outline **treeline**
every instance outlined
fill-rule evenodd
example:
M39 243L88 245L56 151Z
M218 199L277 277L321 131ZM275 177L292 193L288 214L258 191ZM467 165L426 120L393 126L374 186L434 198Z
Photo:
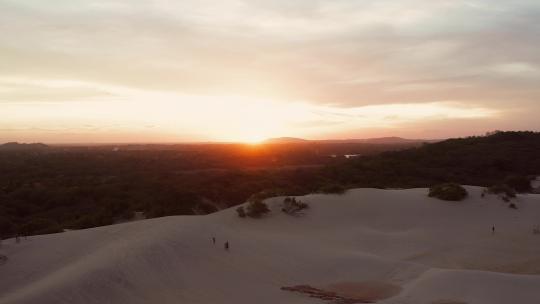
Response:
M278 195L300 195L313 192L342 193L346 188L361 187L424 187L445 182L487 186L494 185L512 175L526 176L540 173L540 134L531 132L501 132L489 136L454 139L403 150L404 146L379 145L366 148L366 144L355 146L334 144L334 148L312 144L268 145L264 146L196 145L177 148L115 151L109 147L65 149L48 149L44 152L0 152L0 236L4 238L16 235L30 235L106 225L131 218L136 210L142 212L148 217L187 214L204 214L243 203L251 197L263 198ZM365 154L358 158L330 157L331 154Z
M242 203L254 194L267 190L300 193L316 190L319 167L343 161L343 157L334 157L330 155L357 154L367 155L389 150L402 149L418 144L397 144L393 145L313 143L271 144L265 145L213 144L92 146L61 147L8 143L0 154L0 237L10 237L17 234L26 235L55 232L67 229L78 229L106 225L130 219L136 211L144 213L146 217L188 214L204 214Z
M482 186L488 186L499 183L509 176L526 176L540 174L540 133L530 132L496 132L488 136L453 139L403 151L385 152L379 155L360 158L353 160L349 163L330 167L328 171L330 178L341 183L346 183L366 187L422 187L445 182L454 182L462 184Z

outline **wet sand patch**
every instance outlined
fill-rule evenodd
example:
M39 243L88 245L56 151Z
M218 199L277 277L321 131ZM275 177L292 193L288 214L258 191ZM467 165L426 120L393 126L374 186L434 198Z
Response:
M281 287L282 290L301 293L312 297L338 304L371 303L392 297L400 293L401 287L396 285L377 281L366 281L362 282L341 282L322 287L314 287L307 285L300 285L289 287Z
M377 281L365 281L363 282L343 282L327 286L326 289L348 298L363 299L361 300L372 302L393 297L401 292L401 287L393 284Z
M431 303L434 304L469 304L467 303L462 301L450 300L439 300Z

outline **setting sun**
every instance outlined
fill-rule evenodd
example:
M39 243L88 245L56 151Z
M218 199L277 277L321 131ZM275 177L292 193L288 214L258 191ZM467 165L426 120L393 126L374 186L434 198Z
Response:
M255 145L257 145L263 143L266 138L258 136L254 136L252 137L246 138L246 139L242 141L248 144Z

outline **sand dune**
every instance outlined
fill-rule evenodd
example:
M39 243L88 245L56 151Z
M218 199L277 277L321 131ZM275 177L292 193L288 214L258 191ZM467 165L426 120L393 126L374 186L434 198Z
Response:
M463 202L445 202L426 197L427 189L395 190L359 189L350 191L344 195L310 195L300 198L311 205L304 217L291 217L280 212L281 197L267 200L273 211L271 215L259 220L238 218L233 209L206 216L182 216L161 218L52 235L32 237L18 244L11 240L4 241L0 253L8 257L7 262L0 266L0 304L121 303L326 303L302 293L283 291L280 287L305 285L349 297L371 296L381 304L477 304L540 303L540 236L532 233L533 226L540 223L540 195L522 195L516 200L517 210L508 208L506 203L494 196L480 197L481 188L467 187L471 196ZM228 239L232 249L226 253L222 245ZM215 235L218 244L213 245L211 239ZM492 235L491 226L497 227Z

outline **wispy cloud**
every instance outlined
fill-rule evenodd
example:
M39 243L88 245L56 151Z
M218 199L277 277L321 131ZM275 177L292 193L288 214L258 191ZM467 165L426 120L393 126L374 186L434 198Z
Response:
M438 101L450 100L460 105L493 113L502 120L521 122L505 124L510 128L540 128L530 122L539 111L540 50L540 5L539 1L469 0L439 1L417 0L371 0L365 1L345 0L325 1L317 0L131 1L80 1L0 0L0 112L11 111L16 104L38 123L42 124L59 118L39 113L52 113L53 107L23 105L38 102L84 104L122 103L133 124L150 120L140 108L151 109L155 117L169 117L170 108L155 109L156 99L183 110L176 114L179 120L196 115L208 125L217 116L193 104L193 100L209 106L221 98L228 100L229 107L241 111L248 101L270 100L278 108L287 107L294 113L298 103L308 105L311 111L325 107L344 115L327 123L332 132L352 132L356 125L348 125L348 117L365 122L372 113L357 113L357 109L390 105L432 104ZM491 115L473 117L487 122L477 131L499 127ZM384 122L410 121L401 113L388 113ZM180 124L181 133L200 134L198 125ZM304 124L306 130L294 129L298 136L306 135L315 123L299 121L298 126ZM278 126L265 126L266 133L288 131ZM97 112L108 120L125 120L125 115L112 116ZM436 119L443 120L470 118L439 115ZM217 130L203 130L207 137L216 138ZM434 117L418 116L410 120L431 121ZM164 124L152 120L149 124L161 126L169 124L168 118ZM524 110L518 115L508 109ZM312 121L329 121L315 117Z

